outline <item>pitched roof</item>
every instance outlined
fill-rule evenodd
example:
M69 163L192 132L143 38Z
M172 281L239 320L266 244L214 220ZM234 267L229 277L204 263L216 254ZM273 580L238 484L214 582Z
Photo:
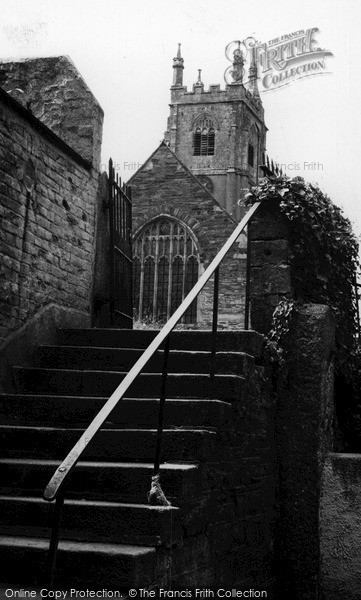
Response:
M138 173L142 171L145 167L145 166L162 147L166 148L168 151L177 161L186 172L209 197L219 208L232 222L237 223L237 222L233 217L222 205L209 191L201 182L192 172L181 160L173 150L171 150L167 143L163 139L160 144L155 150L141 166L132 176L127 182L127 185L131 185L132 180L136 177Z

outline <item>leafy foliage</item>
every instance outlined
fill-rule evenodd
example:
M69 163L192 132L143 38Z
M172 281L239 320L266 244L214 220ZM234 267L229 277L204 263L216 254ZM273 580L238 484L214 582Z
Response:
M292 314L298 303L307 302L324 303L331 307L336 318L336 355L335 386L337 421L336 450L346 450L361 451L361 350L356 338L357 326L357 316L356 299L354 288L358 264L358 242L352 231L350 222L321 190L298 177L292 179L283 176L263 180L246 196L246 202L251 203L261 200L278 200L281 212L288 221L292 271L292 280L295 302L291 309L289 303L283 301L276 307L271 331L266 342L266 347L275 376L278 377L284 362L284 350L282 346L282 339L287 332Z
M336 317L337 327L337 340L339 348L339 359L344 361L346 353L354 344L356 329L356 306L354 290L355 276L358 263L358 242L352 230L350 222L343 214L319 188L308 183L299 177L291 179L284 176L264 180L247 195L246 202L251 203L261 200L278 199L280 209L289 222L291 256L294 296L297 301L321 303L330 305Z
M295 303L285 299L280 301L275 310L272 317L272 324L270 332L267 336L265 348L267 354L270 362L274 364L277 370L281 369L284 363L284 350L282 346L282 341L284 337L288 332L290 327L290 323L295 304Z

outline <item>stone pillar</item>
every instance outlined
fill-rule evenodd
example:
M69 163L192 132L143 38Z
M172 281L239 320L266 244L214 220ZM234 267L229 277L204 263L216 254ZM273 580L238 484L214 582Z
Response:
M107 174L103 172L99 179L99 185L97 197L96 218L95 249L94 269L92 299L92 310L93 326L98 327L111 327L110 312L110 242L109 219L108 192L108 179Z
M249 230L251 247L250 260L250 307L251 327L257 331L266 334L270 330L273 312L280 300L285 298L292 299L293 294L290 261L289 242L289 230L287 220L280 212L278 201L266 200L250 223Z
M279 481L279 519L277 539L279 599L312 600L318 599L320 570L320 514L321 480L324 463L332 444L332 424L334 412L333 388L334 323L330 307L318 304L306 304L294 310L290 331L285 341L286 359L283 376L278 391L276 426L276 440L278 455Z
M356 600L360 599L361 579L361 563L360 558L361 536L361 454L334 453L329 455L324 466L320 515L321 525L321 600Z
M275 438L277 447L279 482L279 519L276 538L276 562L278 587L277 600L315 600L319 597L320 575L320 515L322 473L327 456L332 446L332 424L334 413L333 384L334 324L331 309L325 305L297 303L290 319L290 330L282 341L285 360L277 385L276 396ZM279 301L285 298L294 300L294 292L292 284L292 267L290 259L289 228L288 221L280 211L278 200L265 200L249 227L251 249L250 254L250 302L251 328L266 335L271 328L272 314Z

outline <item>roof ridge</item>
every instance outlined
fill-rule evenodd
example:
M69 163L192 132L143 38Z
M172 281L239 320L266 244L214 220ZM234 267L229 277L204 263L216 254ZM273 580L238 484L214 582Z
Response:
M167 144L164 140L161 144L164 144L171 154L172 154L185 170L197 183L208 195L231 220L235 223L238 223L227 210L222 205L209 191L201 181L192 172L183 162L177 155Z
M159 145L148 157L135 172L130 178L130 179L126 181L126 185L131 185L131 182L134 177L140 172L142 171L142 170L145 166L152 158L160 148L163 144L165 144L164 140L162 140Z
M183 162L173 150L169 146L165 140L163 139L157 147L125 184L131 185L131 182L136 175L143 169L149 160L151 160L158 150L163 146L167 149L178 162L182 167L202 189L206 192L209 197L233 223L237 224L237 222L234 218L222 205L209 191L201 181L192 172Z

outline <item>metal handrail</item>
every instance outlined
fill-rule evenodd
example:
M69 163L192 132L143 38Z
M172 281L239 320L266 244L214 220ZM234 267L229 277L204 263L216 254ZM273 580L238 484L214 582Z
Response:
M101 409L53 475L46 488L43 496L45 500L50 502L55 500L64 486L65 482L90 442L102 426L110 414L128 390L131 385L147 363L174 328L192 303L217 269L227 253L245 228L261 203L256 201L245 215L221 249L181 304L134 365Z
M248 224L262 202L256 202L246 214L208 267L178 308L137 361L113 393L53 475L46 488L43 496L45 500L50 502L56 499L49 548L47 555L45 568L48 588L52 587L59 540L61 515L65 497L65 485L67 479L79 460L82 454L139 374L164 341L163 368L159 407L158 425L154 466L154 473L151 490L148 495L149 502L166 505L170 504L164 495L159 484L160 457L163 427L163 415L166 398L167 363L168 359L170 334L174 328L214 273L213 308L211 356L210 365L210 377L214 379L216 367L216 341L218 317L219 271L222 260ZM250 266L249 254L250 246L248 241L246 288L249 284ZM248 329L248 306L246 306L245 315L245 328ZM249 300L248 289L246 291L246 304Z

